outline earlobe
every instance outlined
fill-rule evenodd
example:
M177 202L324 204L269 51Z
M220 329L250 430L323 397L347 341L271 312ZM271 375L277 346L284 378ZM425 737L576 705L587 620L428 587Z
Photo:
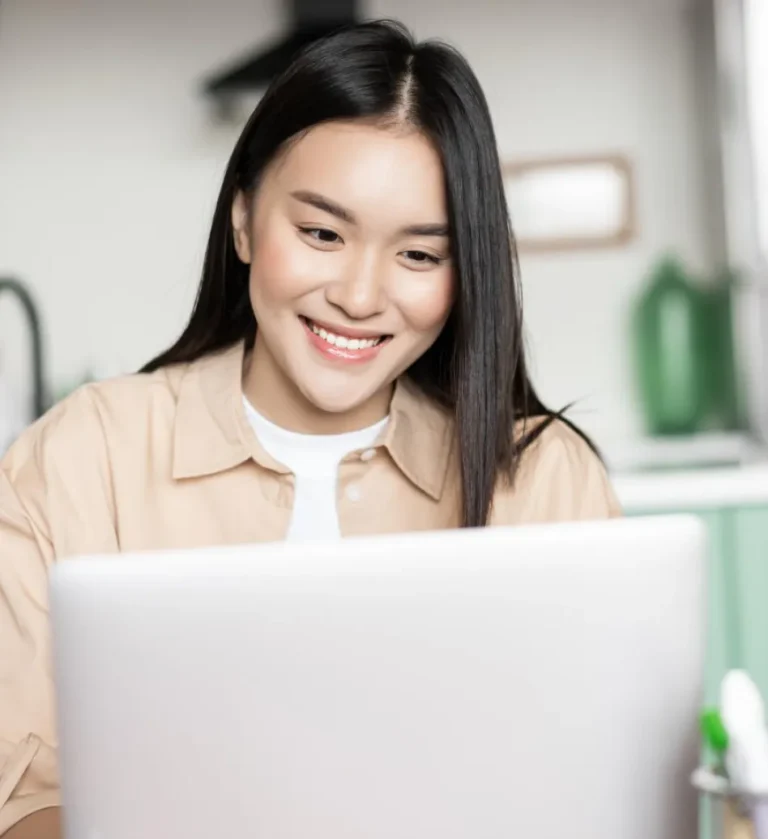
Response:
M249 214L245 196L240 190L236 195L232 206L231 219L235 249L240 259L243 263L249 264L251 260L251 256L250 239L248 227Z

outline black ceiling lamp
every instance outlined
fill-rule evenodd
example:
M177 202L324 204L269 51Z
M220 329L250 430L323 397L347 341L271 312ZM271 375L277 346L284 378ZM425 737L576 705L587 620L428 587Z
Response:
M341 28L358 21L356 0L290 0L290 25L285 35L266 47L259 49L205 80L203 87L205 93L214 98L230 98L239 94L262 90L267 87L271 80L287 68L297 53L311 43Z

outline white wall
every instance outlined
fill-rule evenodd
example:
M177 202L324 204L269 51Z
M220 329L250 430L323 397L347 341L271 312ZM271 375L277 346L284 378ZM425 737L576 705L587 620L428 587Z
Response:
M746 0L744 13L745 21L745 67L747 78L748 115L751 122L752 141L750 150L755 156L754 164L758 235L760 250L760 264L764 271L768 263L768 95L764 81L768 75L768 4L759 0Z
M219 175L236 136L232 129L212 124L194 86L204 72L281 30L282 6L275 0L135 0L131 3L99 0L4 0L0 6L0 275L11 272L29 282L43 306L51 379L60 385L77 377L90 365L107 372L134 368L174 337L190 309ZM544 396L555 405L579 399L576 417L601 440L636 434L626 328L627 308L652 258L665 248L676 248L698 268L709 258L705 212L707 194L697 155L690 25L681 0L475 0L375 0L366 7L372 16L400 17L420 34L447 37L466 53L484 84L496 121L500 147L505 158L618 151L629 154L637 169L640 236L630 247L614 251L526 259L522 266L534 368ZM0 362L21 389L26 381L21 329L9 303L0 300Z

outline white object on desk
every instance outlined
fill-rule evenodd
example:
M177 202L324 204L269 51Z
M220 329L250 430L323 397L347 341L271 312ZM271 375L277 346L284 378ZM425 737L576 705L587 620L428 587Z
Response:
M723 722L728 733L728 749L726 753L726 767L732 784L753 797L749 805L749 809L756 839L768 839L768 738L763 700L756 685L744 671L734 670L726 674L721 687L721 713Z
M696 796L688 780L698 758L698 718L704 642L703 574L704 528L696 519L665 518L566 525L450 531L305 544L287 543L63 561L52 570L52 604L66 835L153 839L261 836L273 839L451 839L568 838L677 839L695 834Z
M726 766L731 781L735 787L753 795L768 795L768 735L762 698L755 684L744 671L732 670L726 674L721 687L721 714L723 723L728 734L729 745L726 755Z

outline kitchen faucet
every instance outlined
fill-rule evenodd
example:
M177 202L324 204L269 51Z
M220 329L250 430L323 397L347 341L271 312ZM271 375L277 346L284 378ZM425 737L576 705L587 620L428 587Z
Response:
M9 292L20 302L28 323L30 339L33 390L32 395L32 420L36 420L44 414L48 406L45 386L43 364L42 339L39 314L31 294L22 283L15 279L0 277L0 299L4 292Z

